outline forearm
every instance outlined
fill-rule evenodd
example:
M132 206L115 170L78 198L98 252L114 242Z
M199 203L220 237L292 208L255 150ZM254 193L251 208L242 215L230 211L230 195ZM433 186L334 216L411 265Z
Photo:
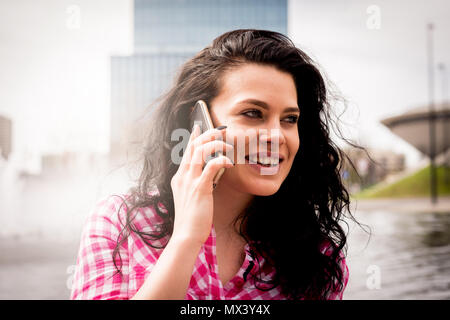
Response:
M185 298L195 263L201 247L200 243L191 241L187 239L183 239L171 238L151 272L146 279L144 283L132 299L149 300L163 300L176 299L181 300Z

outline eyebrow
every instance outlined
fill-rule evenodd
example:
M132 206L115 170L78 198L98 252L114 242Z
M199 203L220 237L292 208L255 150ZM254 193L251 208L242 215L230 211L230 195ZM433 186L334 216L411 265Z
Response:
M267 110L271 108L269 106L266 102L256 99L246 99L241 101L240 101L236 104L242 104L246 103L249 104L253 104L261 107ZM300 113L300 111L298 107L288 107L284 109L284 112L295 112Z

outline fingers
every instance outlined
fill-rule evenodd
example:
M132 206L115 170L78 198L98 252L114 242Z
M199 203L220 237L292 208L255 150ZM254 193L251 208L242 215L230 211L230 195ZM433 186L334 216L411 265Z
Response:
M197 148L203 145L207 142L218 140L216 141L224 140L226 132L226 129L219 130L215 129L210 129L204 132L205 133L200 133L200 127L196 124L191 135L180 165L182 170L187 170L193 165L201 165L204 163L201 159L205 158L198 156L195 156ZM224 150L221 146L217 150Z
M213 189L213 180L217 173L223 168L227 169L228 168L232 168L234 165L232 161L226 156L221 155L209 161L204 168L200 178L200 188L204 189L205 191L209 191Z
M200 130L200 126L197 124L195 124L192 131L187 145L184 154L180 163L180 168L181 168L187 165L192 157L193 151L194 150L193 145L193 141L201 134Z
M214 128L215 129L210 129L193 139L192 144L194 147L197 146L204 144L206 142L216 140L220 140L224 141L226 136L226 128L221 130Z
M207 142L200 146L196 148L189 168L195 176L200 176L202 169L205 164L206 160L216 153L224 154L228 154L234 149L232 145L224 142L224 141L215 140L213 141Z
M201 134L200 130L200 126L197 124L194 125L191 135L190 134L190 138L188 144L188 146L190 142L191 144L191 140L192 141Z

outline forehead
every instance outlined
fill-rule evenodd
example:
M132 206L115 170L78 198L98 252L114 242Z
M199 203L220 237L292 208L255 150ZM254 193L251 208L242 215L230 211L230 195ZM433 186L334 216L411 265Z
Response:
M219 95L213 100L225 102L225 100L227 105L233 105L239 101L251 98L264 101L270 105L283 107L290 106L297 106L297 92L294 80L291 74L280 70L273 66L253 63L246 63L246 64L233 68L225 72L221 78L221 85Z

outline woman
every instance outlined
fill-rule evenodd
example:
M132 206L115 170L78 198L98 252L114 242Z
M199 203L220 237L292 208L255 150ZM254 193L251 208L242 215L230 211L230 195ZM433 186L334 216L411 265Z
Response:
M347 238L339 223L349 207L349 197L339 175L342 154L329 138L329 108L324 80L310 58L282 34L261 30L236 30L221 35L182 67L174 85L155 111L145 147L143 169L137 186L124 196L112 196L100 201L89 217L83 232L71 298L76 299L341 299L348 280L348 272L343 252ZM205 100L215 128L202 133L195 125L180 163L173 159L173 150L180 141L172 139L173 131L182 128L191 130L190 113L197 100ZM257 148L253 148L252 137L248 136L243 139L244 154L239 154L235 144L248 129L256 132ZM217 186L213 186L214 177L222 168L226 168ZM218 149L224 154L205 163L206 159ZM271 170L267 175L262 172L267 167Z

